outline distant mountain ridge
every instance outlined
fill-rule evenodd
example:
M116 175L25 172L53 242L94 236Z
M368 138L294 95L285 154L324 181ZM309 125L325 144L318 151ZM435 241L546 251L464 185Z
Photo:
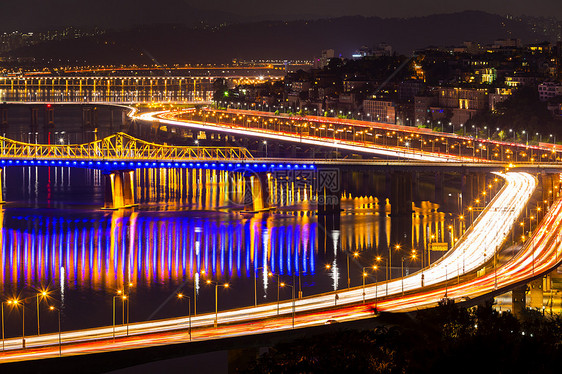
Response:
M157 61L162 64L206 62L227 62L233 59L299 59L317 57L321 50L330 48L347 58L362 45L373 46L383 41L393 46L397 53L410 54L415 50L432 45L446 46L459 45L464 41L473 41L488 43L501 38L519 38L524 43L548 41L549 35L535 31L524 22L480 11L465 11L465 12L401 19L357 16L303 21L267 21L233 24L217 27L203 27L195 28L177 24L171 25L140 26L124 31L109 32L101 36L47 43L14 51L10 54L15 57L33 57L43 60L56 60L93 63L140 63L151 64Z
M1 0L7 3L0 5L0 31L7 32L16 30L22 32L34 32L51 29L58 29L70 26L81 28L128 29L135 25L146 24L180 24L188 26L194 26L203 23L211 24L230 23L244 21L243 17L231 13L219 11L208 11L194 7L181 0L162 0L151 3L145 1L127 0L97 0L88 2L69 0Z

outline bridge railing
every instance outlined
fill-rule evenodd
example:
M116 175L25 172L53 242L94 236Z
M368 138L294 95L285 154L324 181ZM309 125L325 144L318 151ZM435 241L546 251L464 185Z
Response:
M16 141L5 137L0 137L0 156L4 158L23 159L113 159L136 160L236 160L253 159L253 155L245 147L206 147L176 146L157 144L138 139L124 133L118 133L86 144L33 144Z

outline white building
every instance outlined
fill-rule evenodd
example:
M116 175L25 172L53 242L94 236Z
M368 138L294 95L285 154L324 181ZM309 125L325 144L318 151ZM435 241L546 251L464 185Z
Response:
M542 82L544 83L538 85L538 89L539 97L541 101L547 101L557 96L562 96L562 84L553 82Z

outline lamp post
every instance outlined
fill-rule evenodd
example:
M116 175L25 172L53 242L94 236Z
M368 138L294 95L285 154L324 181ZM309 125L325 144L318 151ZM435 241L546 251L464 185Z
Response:
M391 246L389 246L388 249L389 249L388 264L387 263L388 274L387 281L390 279L392 279L391 273L392 263L392 255ZM401 248L400 244L396 244L395 246L395 250L397 251Z
M191 297L181 294L183 293L178 293L177 295L178 299L188 298L188 329L190 341L192 340L192 332L191 313Z
M401 281L402 295L404 295L404 263L405 257L402 257L401 260Z
M347 269L347 288L350 288L350 269L349 260L349 256L346 251ZM358 252L353 252L353 257L356 258L360 255L359 254Z
M404 255L401 259L401 273L402 277L401 279L402 291L402 295L404 295L404 261L406 258ZM411 260L415 260L416 259L416 255L415 250L412 250L412 254L410 256Z
M227 288L229 287L229 283L226 283L220 284L217 282L209 280L207 280L207 284L211 285L212 283L215 287L215 314L214 327L216 328L218 324L218 287L222 287Z
M116 318L115 307L116 301L115 303L116 298L121 298L124 306L124 303L126 299L126 295L124 295L122 290L118 290L117 293L117 295L114 295L112 299L113 323L113 339L115 339L115 334Z
M373 269L375 273L375 311L377 307L378 297L378 265L374 265L373 268ZM377 261L379 261L378 259Z
M280 289L279 274L273 274L271 271L270 273L269 271L268 276L271 277L275 275L277 276L277 315L279 315L280 311L280 303L279 299L280 293Z
M365 303L365 299L366 295L365 290L365 279L368 275L367 271L365 270L369 267L363 267L362 270L362 288L363 304ZM378 269L378 266L377 265L373 265L372 268L375 272L376 274L376 270ZM376 289L377 285L376 284L378 280L376 280L375 287L375 300L377 296Z
M2 330L2 350L4 353L5 347L5 338L4 319L4 306L5 302L1 302L1 307L0 305L1 310L1 314Z
M62 357L62 348L61 329L61 316L60 309L50 305L49 310L53 311L56 310L58 315L58 331L59 349L59 357Z
M41 291L41 292L36 294L36 298L37 316L37 335L40 335L40 297L43 298L47 296L48 295L47 291Z
M7 304L11 306L14 305L16 305L17 301L14 299L13 299L1 303L1 308L2 336L2 351L6 350L5 349L5 335L4 316L4 304Z
M447 298L448 290L448 276L447 265L445 265L445 298ZM485 257L485 254L484 255Z
M365 270L366 268L367 267L363 267L362 270L362 292L363 304L365 304L365 279L367 276L368 275Z
M126 334L128 337L129 333L129 318L130 300L130 291L133 284L129 282L126 295L124 295L123 302L124 303L126 302L127 307L126 318ZM123 307L123 313L125 312L124 309L124 304ZM124 320L125 320L124 316L123 319Z
M290 287L292 290L292 327L294 330L295 324L295 289L294 284L292 285L287 284L283 282L279 285L282 287Z
M266 267L257 267L259 268L254 268L254 305L256 308L257 304L257 277L259 270L266 270Z
M25 349L25 303L25 299L20 300L22 301L16 299L12 299L10 304L12 304L17 308L21 301L22 309L22 349Z

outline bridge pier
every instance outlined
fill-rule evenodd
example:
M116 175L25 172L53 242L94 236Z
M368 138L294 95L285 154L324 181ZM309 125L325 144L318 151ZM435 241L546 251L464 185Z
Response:
M517 318L521 318L524 311L526 307L526 285L512 289L512 311L513 315Z
M45 106L44 117L44 125L45 129L50 129L54 128L55 123L54 122L54 108L49 104Z
M8 108L3 106L1 107L0 108L0 126L4 129L6 129L8 126Z
M37 129L38 125L38 108L36 107L30 107L30 129L34 130Z
M121 116L122 114L121 130L124 131L128 130L131 122L131 120L127 115L126 111L122 111Z
M530 296L531 298L530 303L530 307L536 309L541 310L543 306L543 279L542 277L532 281L529 285L530 289Z
M434 174L435 178L434 201L440 205L443 205L444 199L444 176L442 172L437 172Z
M0 204L4 204L5 202L3 196L3 187L4 169L2 168L0 168Z
M82 108L82 124L84 129L92 129L97 127L97 108L95 107L86 106ZM111 122L113 119L111 114L111 116ZM112 115L113 111L111 111Z
M417 203L421 202L420 191L420 176L418 172L414 172L412 178L412 201L416 202Z
M392 175L392 179L391 183L392 187L392 191L390 195L391 209L391 217L412 215L412 175L409 173L394 172Z
M317 214L320 215L331 214L340 215L341 209L342 183L339 170L331 170L321 171L318 173L315 187L316 191L315 192L317 204ZM324 180L319 180L318 176L323 175Z
M547 201L550 205L559 195L559 174L550 174L542 173L540 177L540 181L542 188L542 201Z
M464 213L466 207L468 207L471 203L473 195L472 192L472 176L469 174L464 173L466 174L462 174L461 179L461 183L462 205L463 205L461 208Z
M110 173L105 175L106 181L104 209L119 209L132 207L137 205L135 203L134 180L134 171L130 170L120 170L118 171L113 171Z
M267 210L270 206L269 175L265 172L258 172L244 175L244 211L251 212L257 212Z

